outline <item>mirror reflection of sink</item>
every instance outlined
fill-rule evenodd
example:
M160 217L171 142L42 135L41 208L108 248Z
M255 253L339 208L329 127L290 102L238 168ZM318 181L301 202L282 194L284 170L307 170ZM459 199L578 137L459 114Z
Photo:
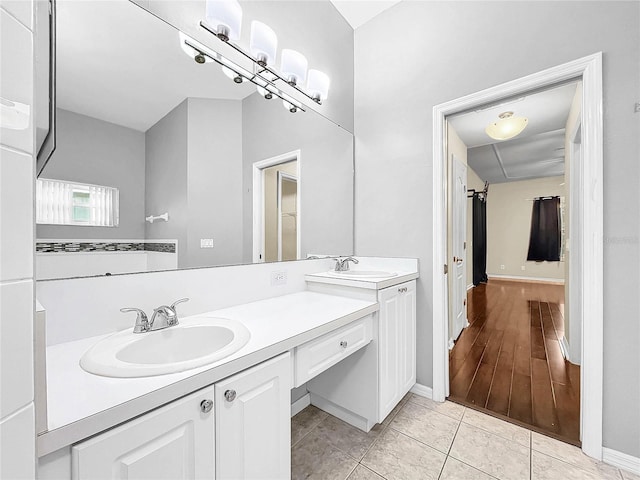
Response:
M394 272L372 270L351 270L340 272L332 270L328 272L328 274L337 278L361 279L366 278L390 278L398 275Z
M241 349L250 340L250 333L243 324L235 320L213 317L198 317L181 321L179 325L147 333L135 334L129 329L114 334L99 341L84 354L80 361L80 365L86 372L109 377L139 377L160 375L179 372L209 364L229 356Z

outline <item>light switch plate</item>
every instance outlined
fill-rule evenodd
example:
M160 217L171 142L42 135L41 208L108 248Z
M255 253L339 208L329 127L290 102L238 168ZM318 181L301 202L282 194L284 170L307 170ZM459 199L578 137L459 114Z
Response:
M214 246L213 239L211 238L209 239L201 239L200 242L200 248L214 248Z

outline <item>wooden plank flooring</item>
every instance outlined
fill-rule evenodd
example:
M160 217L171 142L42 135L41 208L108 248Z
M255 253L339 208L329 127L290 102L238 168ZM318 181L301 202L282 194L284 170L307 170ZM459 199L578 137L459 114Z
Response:
M450 353L450 400L472 407L570 443L580 445L579 435L580 403L579 366L571 364L562 357L559 340L564 335L564 286L495 280L469 290L467 298L469 326L462 333Z

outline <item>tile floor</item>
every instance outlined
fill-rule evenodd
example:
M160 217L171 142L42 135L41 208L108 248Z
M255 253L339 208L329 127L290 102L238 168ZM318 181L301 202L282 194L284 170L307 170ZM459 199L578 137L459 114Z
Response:
M292 418L292 479L343 480L391 480L434 479L447 480L502 479L506 480L535 479L589 480L593 479L640 480L637 476L605 464L593 461L577 448L452 402L438 403L413 394L408 394L382 424L376 425L369 433L365 433L312 406L308 407Z

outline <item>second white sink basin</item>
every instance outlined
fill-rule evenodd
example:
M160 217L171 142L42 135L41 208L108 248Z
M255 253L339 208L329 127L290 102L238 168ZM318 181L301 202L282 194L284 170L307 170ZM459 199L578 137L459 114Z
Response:
M382 279L397 276L397 273L393 272L384 271L364 270L351 270L340 272L332 270L328 272L329 275L334 276L338 278L361 279L366 278L378 278Z
M87 372L103 376L129 378L160 375L179 372L209 364L227 357L241 349L250 340L250 333L243 324L235 320L213 317L197 317L180 321L179 325L160 330L144 333L134 334L131 329L119 332L101 340L85 353L80 361L80 366Z

